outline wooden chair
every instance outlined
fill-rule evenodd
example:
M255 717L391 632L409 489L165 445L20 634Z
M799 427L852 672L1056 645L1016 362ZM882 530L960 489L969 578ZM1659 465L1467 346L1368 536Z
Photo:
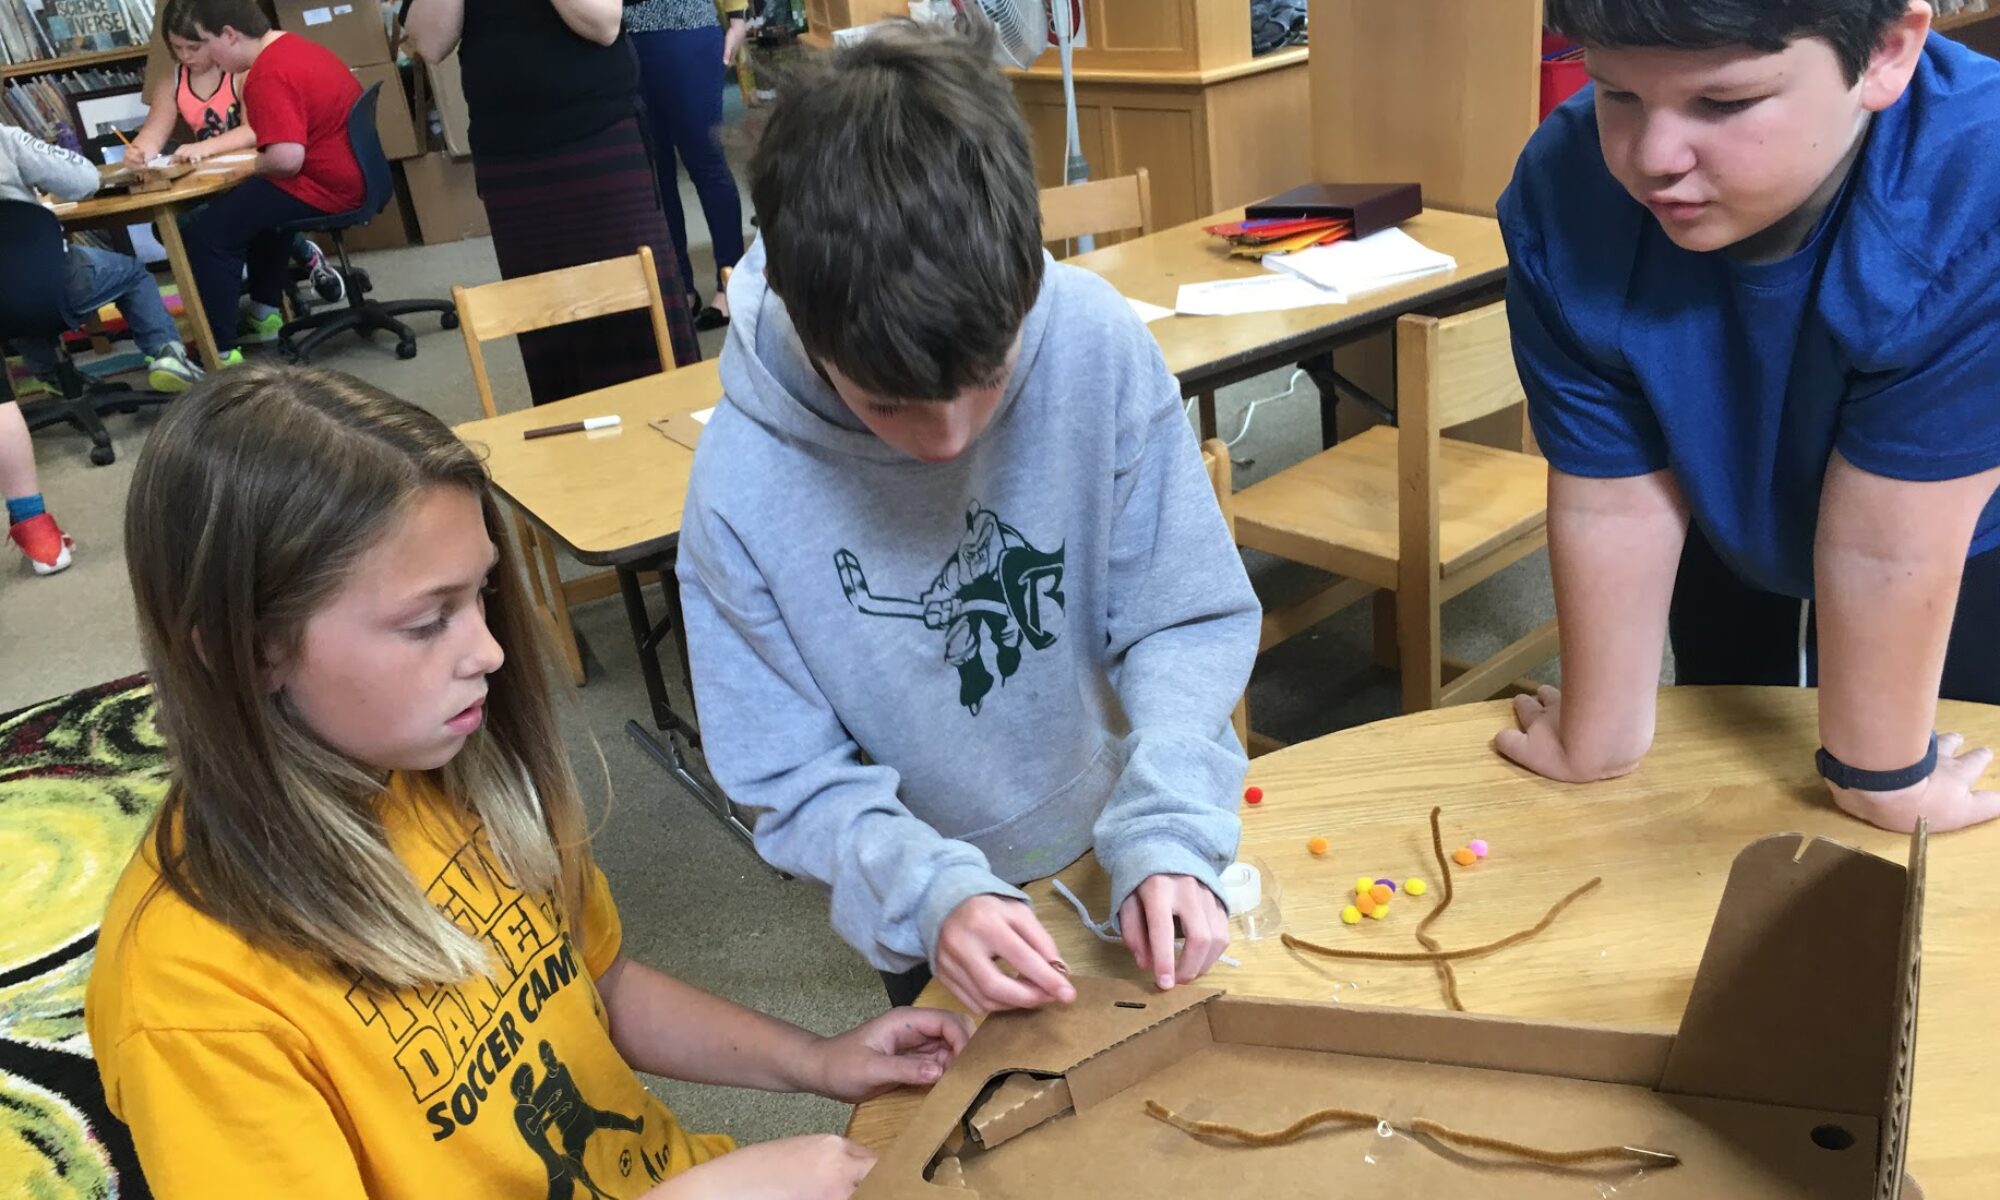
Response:
M1535 455L1442 438L1441 431L1522 403L1524 396L1514 368L1505 305L1498 303L1446 318L1404 316L1397 326L1398 427L1377 426L1241 492L1233 499L1237 543L1340 576L1340 582L1286 609L1266 613L1260 647L1266 650L1363 598L1376 596L1376 645L1396 648L1405 712L1429 709L1517 690L1516 676L1557 653L1556 622L1552 619L1482 663L1465 665L1443 659L1440 642L1440 605L1546 544L1546 462Z
M1236 535L1233 486L1233 469L1227 444L1219 439L1211 438L1202 443L1201 450L1204 464L1215 496L1233 541ZM1240 700L1232 716L1232 725L1247 752L1251 745L1246 689L1246 696Z
M1081 237L1136 231L1142 235L1154 232L1149 173L1143 166L1128 176L1040 190L1044 243L1067 242Z
M656 347L664 372L676 366L652 249L642 245L635 255L472 287L454 286L452 291L484 416L496 416L497 409L482 349L484 342L607 315L649 309ZM554 542L517 512L517 528L531 587L576 685L584 683L584 671L568 607L612 594L616 589L614 572L602 572L567 583L560 578Z

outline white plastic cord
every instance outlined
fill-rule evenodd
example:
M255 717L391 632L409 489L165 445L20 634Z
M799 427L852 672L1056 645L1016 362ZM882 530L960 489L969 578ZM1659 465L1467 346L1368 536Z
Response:
M1798 658L1798 687L1803 688L1809 687L1808 657L1807 650L1808 630L1811 608L1811 600L1802 600L1798 628L1797 654Z
M1307 377L1303 369L1295 369L1290 378L1286 391L1251 401L1244 410L1240 427L1235 436L1227 440L1226 445L1233 448L1248 435L1256 410L1266 403L1291 397L1296 394L1300 382Z
M1110 929L1109 921L1099 922L1092 918L1085 904L1059 879L1051 879L1052 889L1072 906L1085 928L1107 943L1122 944L1122 938ZM1218 962L1233 967L1241 967L1240 961L1226 955L1218 958ZM1182 943L1182 939L1176 939L1177 947Z

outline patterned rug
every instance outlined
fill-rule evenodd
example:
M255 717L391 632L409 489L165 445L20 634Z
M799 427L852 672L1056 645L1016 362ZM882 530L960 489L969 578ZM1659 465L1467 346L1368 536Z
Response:
M102 911L121 870L166 789L166 760L154 725L151 691L143 678L134 676L0 717L0 1198L134 1200L148 1196L127 1131L107 1110L84 1028L83 1000Z

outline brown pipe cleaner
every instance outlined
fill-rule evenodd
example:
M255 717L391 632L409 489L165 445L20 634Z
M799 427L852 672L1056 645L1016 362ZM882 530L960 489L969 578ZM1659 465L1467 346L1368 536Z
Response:
M1665 1168L1680 1165L1677 1154L1629 1146L1611 1146L1565 1151L1549 1151L1483 1135L1464 1133L1425 1118L1412 1118L1402 1132L1420 1134L1462 1150L1482 1150L1554 1168L1627 1165ZM1377 1115L1350 1109L1327 1108L1308 1114L1283 1129L1265 1134L1218 1122L1198 1121L1180 1116L1157 1102L1149 1099L1144 1104L1149 1115L1192 1136L1227 1139L1253 1148L1286 1145L1317 1126L1338 1123L1365 1127L1391 1124Z
M1547 930L1561 913L1575 901L1602 884L1600 876L1580 886L1554 905L1544 917L1534 926L1485 945L1451 951L1431 950L1416 952L1390 952L1340 949L1323 946L1297 938L1288 933L1282 935L1282 942L1289 947L1336 958L1389 962L1454 962L1488 955L1528 940Z
M1430 825L1434 854L1441 875L1443 895L1438 905L1420 921L1416 929L1416 939L1427 951L1438 952L1441 945L1427 932L1429 926L1441 917L1452 902L1455 892L1451 863L1444 850L1441 832L1441 806L1434 806L1430 816ZM1437 959L1433 962L1448 1007L1453 1011L1466 1011L1459 994L1455 971L1448 960Z

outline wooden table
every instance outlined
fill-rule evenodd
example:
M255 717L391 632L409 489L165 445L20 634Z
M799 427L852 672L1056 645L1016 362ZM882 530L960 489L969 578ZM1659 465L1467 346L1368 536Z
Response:
M1507 258L1497 222L1489 218L1429 209L1401 227L1419 242L1456 259L1456 271L1427 276L1357 297L1349 303L1231 317L1170 316L1149 325L1185 395L1201 395L1279 367L1327 355L1337 346L1391 326L1398 317L1498 294L1506 276ZM1227 244L1203 231L1205 226L1242 219L1239 207L1066 260L1101 275L1126 296L1172 309L1181 284L1257 276L1268 272L1259 261L1229 255ZM1332 437L1330 370L1314 377L1322 386L1324 432Z
M1909 839L1862 825L1832 809L1813 773L1816 693L1797 689L1669 689L1662 692L1656 748L1639 770L1624 779L1578 788L1541 781L1503 761L1490 748L1491 736L1511 718L1503 701L1432 711L1347 730L1256 759L1248 778L1266 791L1262 805L1244 809L1243 857L1260 859L1279 882L1286 929L1309 940L1366 948L1413 949L1416 921L1437 899L1397 897L1387 920L1349 929L1337 917L1359 875L1436 879L1426 820L1432 804L1443 805L1447 852L1477 836L1492 844L1489 860L1455 873L1459 896L1433 931L1447 947L1488 941L1534 924L1554 900L1594 875L1605 881L1538 939L1458 968L1463 1001L1471 1012L1671 1030L1678 1025L1730 865L1739 850L1765 834L1794 831L1825 836L1904 863ZM1985 1200L2000 1181L1993 1094L2000 1067L1994 1012L2000 969L2000 823L1931 838L1910 1168L1930 1200ZM1206 981L1241 994L1425 1008L1444 1007L1429 966L1338 961L1295 954L1273 939L1231 947L1242 968L1218 966ZM1088 935L1043 881L1027 889L1061 953L1077 973L1137 977L1127 952ZM907 1089L857 1108L849 1135L878 1149L892 1142L921 1095ZM2000 708L1945 703L1938 728L1962 731L1976 744L2000 745ZM1102 917L1109 883L1088 858L1060 876ZM1334 848L1324 859L1309 856L1304 843L1312 835L1328 836ZM934 983L922 1002L950 1006L950 998Z
M718 362L710 360L544 405L461 424L454 432L483 451L494 484L522 513L583 563L615 568L656 728L666 735L664 742L634 720L626 729L698 799L746 841L751 831L733 806L692 772L676 737L699 749L699 729L692 715L676 711L667 688L659 651L671 639L677 650L682 678L692 696L684 641L674 635L682 624L674 562L694 452L648 425L651 421L715 406L723 395ZM622 422L612 429L526 440L524 430L615 414ZM666 616L655 622L645 596L645 573L657 571Z
M179 217L194 204L237 185L252 174L254 156L239 162L201 165L163 190L98 195L76 202L53 205L53 210L67 229L76 230L154 222L164 249L202 365L210 370L220 366L220 354L204 308L179 229Z

